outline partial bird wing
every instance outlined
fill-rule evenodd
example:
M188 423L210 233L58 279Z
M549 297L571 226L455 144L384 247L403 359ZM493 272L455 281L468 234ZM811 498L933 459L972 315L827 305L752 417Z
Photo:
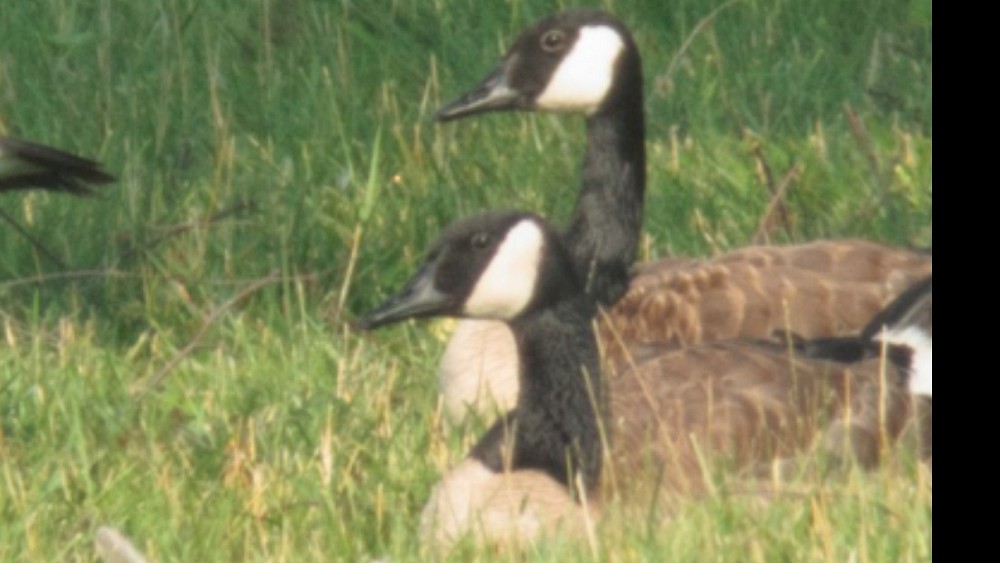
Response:
M113 182L116 178L102 169L99 163L48 146L7 137L0 137L0 192L38 188L54 191L65 192L80 196L93 194L92 185L100 185Z

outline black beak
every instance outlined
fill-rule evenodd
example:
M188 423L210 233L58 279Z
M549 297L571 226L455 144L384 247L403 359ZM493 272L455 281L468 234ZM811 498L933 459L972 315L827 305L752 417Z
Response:
M478 85L468 92L439 108L435 116L438 121L447 121L492 111L500 111L516 109L523 105L521 94L510 86L507 79L508 70L511 65L513 59L507 59L495 69Z
M437 263L428 263L401 290L375 309L364 315L357 323L358 328L365 330L372 330L386 325L413 318L419 318L450 313L452 309L452 300L451 296L440 291L434 287L434 280L436 276Z

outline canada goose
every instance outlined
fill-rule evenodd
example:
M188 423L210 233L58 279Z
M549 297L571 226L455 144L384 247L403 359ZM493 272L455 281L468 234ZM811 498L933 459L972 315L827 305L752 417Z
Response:
M931 270L931 256L858 240L824 241L785 247L750 247L708 260L664 260L643 264L631 275L641 228L646 175L641 57L628 28L619 19L600 11L578 10L557 13L532 25L516 39L499 64L478 86L439 109L437 119L447 121L487 112L516 110L573 112L586 114L587 143L583 160L582 183L574 214L562 235L590 292L601 304L610 307L598 331L610 357L616 360L620 342L688 344L737 337L767 337L775 330L786 329L808 339L850 333L864 325L892 297ZM510 409L517 397L516 355L509 331L499 322L479 320L459 322L442 358L438 381L448 420L459 420L469 411L481 413Z
M504 320L514 335L519 361L519 393L515 409L500 417L472 449L467 459L450 471L435 488L421 518L421 533L428 544L444 550L466 533L485 543L525 542L560 527L579 534L598 514L607 495L698 492L704 484L703 461L721 458L747 469L804 450L830 421L842 443L833 443L866 465L876 463L885 437L894 438L903 424L908 406L903 389L882 385L877 365L847 367L795 359L779 344L713 343L636 355L603 377L592 320L598 308L571 266L572 257L557 234L531 213L491 213L460 221L447 228L431 248L421 269L399 292L361 319L359 326L367 330L410 318L443 315Z
M94 192L90 185L106 184L114 181L115 177L103 170L99 163L44 145L8 137L0 137L0 192L38 188L53 191L64 192L79 196L90 195Z

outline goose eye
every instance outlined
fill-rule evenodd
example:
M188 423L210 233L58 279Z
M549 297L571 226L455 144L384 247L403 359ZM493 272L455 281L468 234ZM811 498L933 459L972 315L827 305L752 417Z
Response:
M550 30L543 35L541 39L541 45L542 49L548 52L556 52L562 50L565 42L566 36L564 32L560 30Z
M484 250L489 246L490 242L490 238L489 234L484 232L480 232L473 235L471 242L474 249L479 250Z

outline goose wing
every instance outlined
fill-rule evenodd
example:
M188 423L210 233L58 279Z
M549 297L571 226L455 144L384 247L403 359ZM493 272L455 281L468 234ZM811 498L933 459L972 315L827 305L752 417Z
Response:
M849 365L804 359L779 346L764 343L722 342L658 351L636 361L622 361L609 373L611 469L604 477L621 486L623 476L651 470L663 475L658 484L674 492L697 492L705 486L704 467L717 467L716 462L746 470L765 469L773 461L792 457L818 444L836 456L853 458L866 467L877 463L886 439L898 436L910 415L906 387L895 377L883 377L884 370L877 359Z

